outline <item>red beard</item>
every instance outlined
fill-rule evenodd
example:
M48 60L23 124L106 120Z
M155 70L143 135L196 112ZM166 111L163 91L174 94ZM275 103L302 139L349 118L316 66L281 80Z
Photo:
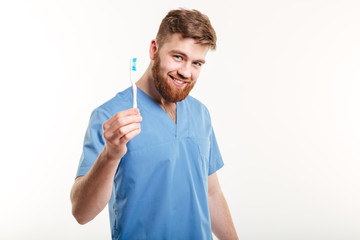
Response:
M162 75L162 73L160 69L160 59L157 53L155 55L154 63L152 69L152 74L154 79L154 83L156 88L160 94L167 102L171 102L175 103L183 100L187 97L194 86L196 81L192 81L189 79L185 79L177 75L175 76L181 80L185 80L189 81L184 88L177 88L170 83L168 79L170 77L167 75Z

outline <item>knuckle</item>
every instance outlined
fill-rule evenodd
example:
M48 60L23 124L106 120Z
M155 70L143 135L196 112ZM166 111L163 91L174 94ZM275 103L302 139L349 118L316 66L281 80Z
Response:
M120 139L120 144L123 145L124 145L130 140L126 135L124 136Z
M108 132L104 132L103 135L105 139L108 139L109 137L109 133Z
M124 135L123 139L126 141L126 142L130 140L128 135Z
M120 128L119 129L118 131L120 135L124 135L125 134L124 129Z

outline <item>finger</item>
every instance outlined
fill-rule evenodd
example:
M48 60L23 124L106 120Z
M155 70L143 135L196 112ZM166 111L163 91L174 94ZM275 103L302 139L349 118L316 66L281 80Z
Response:
M134 115L140 115L139 109L137 108L132 108L124 111L119 112L114 115L103 124L103 128L105 129L109 127L112 123L118 119L120 119L127 116Z
M139 114L139 109L137 108L130 108L132 109L128 109L124 111L119 112L114 115L106 122L104 123L108 125L108 126L112 125L113 122L118 120L119 119L126 117L126 116L137 115Z
M126 125L117 129L117 130L113 132L105 133L108 134L103 136L106 138L106 139L114 144L118 144L118 143L122 137L135 130L140 129L141 126L140 123L133 123Z
M126 144L128 142L136 136L141 132L141 128L137 128L139 129L136 129L126 134L120 139L120 143L122 144Z
M138 123L142 121L142 117L137 115L131 115L122 118L116 119L110 126L106 127L105 128L105 132L112 133L118 131L118 129L123 127L134 123Z

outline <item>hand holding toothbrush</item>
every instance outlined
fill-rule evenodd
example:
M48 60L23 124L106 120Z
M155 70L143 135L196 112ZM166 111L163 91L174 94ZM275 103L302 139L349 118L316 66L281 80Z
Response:
M105 141L105 146L103 152L108 160L119 160L126 154L127 150L126 144L129 141L141 132L141 127L140 123L142 119L138 108L132 108L127 110L120 112L116 114L103 124L103 134Z

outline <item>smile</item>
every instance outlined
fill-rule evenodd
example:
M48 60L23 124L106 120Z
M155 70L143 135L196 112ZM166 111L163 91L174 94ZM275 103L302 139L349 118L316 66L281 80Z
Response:
M188 83L186 82L173 77L170 75L169 75L171 79L175 86L180 87L182 87Z

